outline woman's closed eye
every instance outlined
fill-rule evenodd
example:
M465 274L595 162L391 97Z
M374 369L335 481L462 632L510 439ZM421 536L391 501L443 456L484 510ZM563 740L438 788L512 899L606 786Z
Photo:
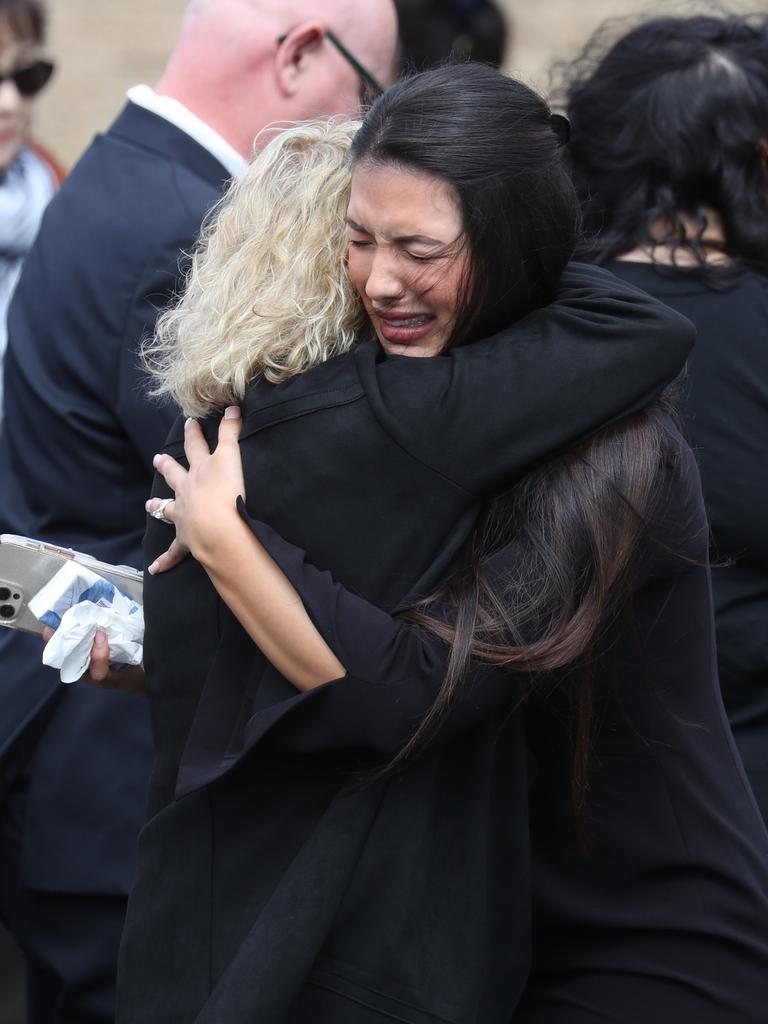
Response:
M410 260L422 262L434 260L439 257L441 253L435 253L425 254L415 253L404 249L400 251L401 255ZM370 240L349 238L348 241L349 246L356 249L363 249L372 247L374 243Z
M437 252L428 254L419 254L404 250L403 253L408 259L420 262L432 261L438 259L442 254L441 252Z

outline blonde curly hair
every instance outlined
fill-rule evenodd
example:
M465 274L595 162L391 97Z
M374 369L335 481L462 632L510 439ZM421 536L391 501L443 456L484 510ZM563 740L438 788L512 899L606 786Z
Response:
M234 183L207 220L195 250L185 289L176 303L159 317L154 338L142 345L142 358L152 381L150 393L155 396L171 395L187 415L202 416L242 400L249 381L261 376L278 383L351 348L365 320L364 310L344 268L347 248L345 217L351 178L349 147L359 121L317 120L296 124L276 134L258 154L242 179Z

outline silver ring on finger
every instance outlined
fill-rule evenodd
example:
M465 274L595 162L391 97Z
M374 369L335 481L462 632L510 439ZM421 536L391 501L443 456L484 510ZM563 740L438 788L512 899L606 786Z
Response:
M156 509L151 514L152 517L166 524L172 525L171 521L166 517L165 512L166 507L175 499L172 498L167 498L162 500Z

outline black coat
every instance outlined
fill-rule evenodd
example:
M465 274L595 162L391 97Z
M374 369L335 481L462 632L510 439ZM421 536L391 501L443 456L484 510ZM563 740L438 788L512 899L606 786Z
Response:
M165 120L130 102L108 131L94 140L48 208L37 240L26 262L9 315L9 343L5 363L5 419L0 445L0 531L27 535L84 550L106 561L138 565L145 518L143 505L151 483L151 462L177 413L176 408L147 402L136 351L139 341L152 329L158 311L180 285L179 258L193 246L204 214L220 195L227 172L206 150ZM33 753L22 854L22 879L32 887L65 892L127 893L135 866L136 836L144 816L151 755L148 714L140 702L85 687L61 687L56 672L42 666L40 640L0 630L1 700L0 754L15 756L19 735L46 728Z
M712 531L713 588L720 682L735 738L764 818L768 822L768 474L765 467L768 435L768 275L745 269L725 291L708 288L694 272L619 261L611 265L615 272L686 315L697 327L699 338L686 373L683 404L687 436L699 459L705 500Z
M528 711L528 737L537 768L530 797L533 868L533 971L514 1024L675 1024L686 1019L701 1024L763 1024L768 1004L768 839L733 740L718 686L710 576L707 564L708 528L695 458L676 432L679 457L669 464L667 497L653 515L634 571L632 604L606 631L594 659L594 702L589 771L582 829L576 827L571 805L573 702L565 699L566 688L533 701Z
M199 565L189 559L170 573L146 580L146 660L157 751L149 821L141 837L139 877L131 899L121 958L119 1021L132 1024L161 1020L212 1022L353 1021L504 1021L525 980L528 961L527 830L502 815L501 808L524 800L526 774L519 716L479 723L473 737L415 764L405 786L396 781L347 792L362 751L329 732L326 747L306 746L282 713L296 692L269 666L216 595ZM573 269L562 307L539 312L512 331L434 359L384 358L375 342L282 385L253 385L245 399L242 445L249 509L306 549L320 567L332 567L346 585L391 607L433 583L459 556L483 499L538 461L650 398L675 374L691 341L686 323L595 270ZM516 865L506 895L495 903L475 831L443 814L432 829L423 812L443 785L446 799L468 810L499 807L486 853ZM324 961L325 984L305 986L351 884L355 893L349 934L360 937L357 967ZM379 744L364 752L363 764L396 749L414 722L408 708ZM153 559L169 542L168 529L153 521L146 532L146 558ZM446 897L455 903L451 927L439 928ZM462 961L464 943L485 951L482 960ZM172 433L167 450L180 455L180 425ZM409 923L412 899L423 916L415 932Z
M399 992L402 1019L419 1021L426 1006L441 1020L562 1024L645 1023L762 1024L768 1002L768 841L733 742L719 693L714 656L710 582L706 564L708 532L695 460L670 422L670 450L663 498L654 512L631 572L632 600L626 611L609 625L593 658L593 720L587 790L581 819L572 810L573 722L580 675L541 678L526 708L526 732L531 754L530 851L526 846L526 773L518 704L523 681L514 674L477 664L430 750L386 788L328 935L290 1021L325 1020L326 1006L344 1007L344 996L381 1012L393 1009L381 996ZM356 750L383 760L402 745L427 709L445 673L445 648L357 597L306 562L305 555L263 524L251 521L251 528L297 589L313 621L347 669L346 677L273 706L261 748L304 754ZM512 1015L527 948L528 865L532 868L533 945L530 977L517 1012ZM515 541L489 560L487 576L506 576L515 569Z

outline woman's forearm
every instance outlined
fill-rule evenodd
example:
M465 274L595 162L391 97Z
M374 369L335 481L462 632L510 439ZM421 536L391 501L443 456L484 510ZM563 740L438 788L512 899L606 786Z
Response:
M346 670L344 677L281 702L279 710L273 706L255 714L252 723L254 735L266 727L271 748L298 754L316 754L350 747L367 752L382 763L392 758L406 744L433 704L445 677L448 649L443 643L361 598L307 560L305 552L280 536L271 527L249 516L243 503L239 508L242 520L300 598L310 619ZM502 722L521 697L513 675L492 666L476 663L471 667L461 691L440 726L440 739L450 739L497 715Z
M264 655L284 677L300 690L308 690L345 675L345 669L313 624L299 595L283 573L233 508L209 535L207 542L192 553L203 566L220 596Z

